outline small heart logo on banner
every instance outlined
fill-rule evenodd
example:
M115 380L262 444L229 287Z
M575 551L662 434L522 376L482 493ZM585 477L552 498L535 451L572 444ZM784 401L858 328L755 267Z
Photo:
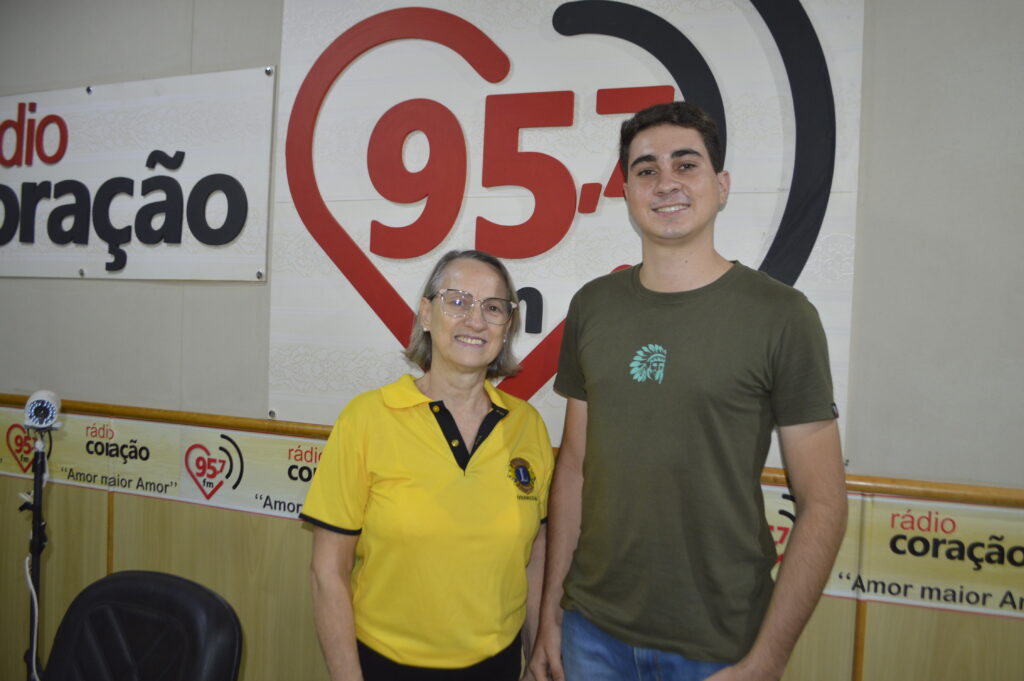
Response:
M221 488L226 480L229 463L225 457L211 455L210 451L201 444L193 444L187 451L185 457L185 466L189 474L203 495L208 501Z
M25 428L19 424L13 424L8 429L6 435L7 446L13 458L23 473L27 473L32 464L33 443Z

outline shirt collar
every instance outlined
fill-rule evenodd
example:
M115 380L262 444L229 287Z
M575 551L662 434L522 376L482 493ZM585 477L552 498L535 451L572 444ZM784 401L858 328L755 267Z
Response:
M493 386L489 380L484 380L484 387L492 404L499 408L503 409L507 412L508 408L503 399L502 394L497 388Z
M406 373L394 383L383 386L381 390L385 405L390 408L399 409L411 407L423 403L428 403L432 401L418 389L412 376Z
M430 403L431 399L420 391L415 383L415 379L409 374L405 374L394 383L383 386L381 390L384 402L387 407L397 409L407 408L422 404ZM491 384L489 380L484 380L484 388L492 404L507 411L507 407L500 391Z

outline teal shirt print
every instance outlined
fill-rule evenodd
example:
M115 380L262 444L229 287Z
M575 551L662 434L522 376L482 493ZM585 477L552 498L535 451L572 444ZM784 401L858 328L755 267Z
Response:
M667 351L663 346L656 344L648 344L641 347L635 354L630 364L630 372L633 379L638 382L644 382L648 380L653 380L661 384L664 377Z

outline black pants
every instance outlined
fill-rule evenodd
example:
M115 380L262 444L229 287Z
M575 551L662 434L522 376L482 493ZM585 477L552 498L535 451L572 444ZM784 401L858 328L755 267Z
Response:
M357 640L358 652L363 675L365 681L518 681L521 671L521 642L518 635L509 646L495 655L469 667L452 669L442 669L418 667L399 664L373 650Z

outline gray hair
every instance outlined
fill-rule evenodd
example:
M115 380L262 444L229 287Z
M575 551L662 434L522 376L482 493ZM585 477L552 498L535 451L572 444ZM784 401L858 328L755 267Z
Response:
M447 267L456 260L463 259L475 260L486 264L493 268L500 277L508 292L508 298L518 304L518 297L509 272L501 261L491 254L476 250L453 251L447 253L440 258L427 280L422 293L422 298L429 298L438 292ZM507 325L506 341L498 355L487 368L486 377L491 378L511 376L517 373L520 368L512 353L512 346L520 328L520 311L517 305L513 310ZM410 341L404 353L406 358L425 372L430 370L432 355L432 344L429 331L423 329L417 312Z

